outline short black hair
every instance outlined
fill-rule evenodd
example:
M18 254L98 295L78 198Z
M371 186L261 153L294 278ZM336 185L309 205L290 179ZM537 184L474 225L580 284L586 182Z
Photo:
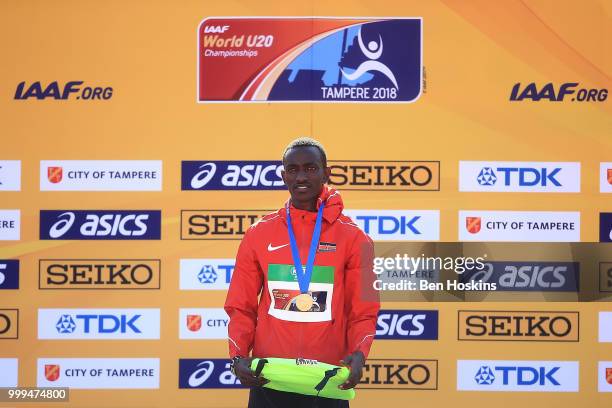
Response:
M282 158L283 164L286 156L289 150L299 147L314 147L318 149L320 153L322 161L323 167L327 167L327 159L325 150L322 144L316 140L311 138L305 137L300 137L290 142L288 146L284 150Z

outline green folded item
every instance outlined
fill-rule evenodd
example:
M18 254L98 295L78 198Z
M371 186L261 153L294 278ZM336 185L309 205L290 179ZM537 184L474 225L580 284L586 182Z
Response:
M342 367L307 359L260 358L254 358L251 364L251 369L259 376L260 374L269 381L264 387L280 391L338 399L349 400L355 397L355 389L342 390L337 387L348 379L351 371L346 367Z

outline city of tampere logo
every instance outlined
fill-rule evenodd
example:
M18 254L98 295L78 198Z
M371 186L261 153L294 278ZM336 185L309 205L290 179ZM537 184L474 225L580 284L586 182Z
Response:
M47 175L49 182L56 184L57 183L61 182L63 178L63 168L61 167L50 166L47 170Z
M45 378L49 381L55 381L59 379L60 375L60 366L58 365L52 364L54 365L46 365L44 366L45 374Z
M186 322L188 330L195 332L199 331L202 326L202 317L199 315L187 315L187 320Z
M481 217L466 217L466 229L467 229L469 233L475 234L481 231Z

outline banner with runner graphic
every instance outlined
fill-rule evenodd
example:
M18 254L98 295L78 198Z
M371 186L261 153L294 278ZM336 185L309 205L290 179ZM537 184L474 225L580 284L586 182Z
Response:
M290 101L343 102L412 102L420 96L422 79L422 20L418 18L262 18L207 18L201 22L198 32L198 102L286 102Z

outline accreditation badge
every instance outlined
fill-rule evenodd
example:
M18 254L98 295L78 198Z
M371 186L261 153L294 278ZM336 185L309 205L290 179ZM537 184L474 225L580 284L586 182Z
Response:
M297 287L297 279L294 266L287 264L269 264L267 273L268 281L268 289L271 300L269 314L281 320L305 322L318 322L331 320L331 306L333 297L334 277L334 266L314 266L308 293L302 293ZM307 295L311 300L304 299Z

